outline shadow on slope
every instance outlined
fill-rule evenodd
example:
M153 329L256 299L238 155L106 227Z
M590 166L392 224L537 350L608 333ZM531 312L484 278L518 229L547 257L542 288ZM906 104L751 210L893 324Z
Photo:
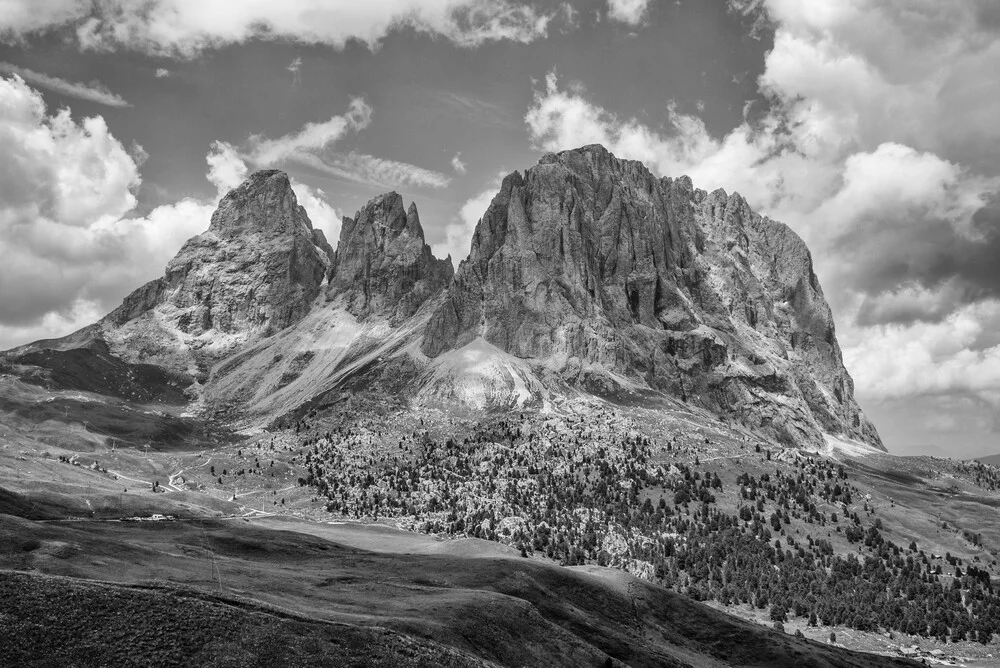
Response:
M137 402L155 402L171 405L183 405L189 402L183 391L192 382L188 379L151 364L131 364L113 355L105 341L97 337L89 328L60 339L40 341L0 354L0 371L13 373L25 381L52 390L76 390L90 392Z
M474 659L509 666L687 666L900 666L913 664L884 657L854 653L786 635L735 618L619 572L596 569L571 569L532 559L403 552L413 546L404 541L393 551L371 551L292 531L264 529L239 519L231 521L118 523L112 522L37 523L0 515L0 535L20 537L0 553L0 566L92 579L139 583L153 578L215 590L220 578L227 592L310 619L351 625L354 634L374 633L375 628L392 630L423 647L451 647L456 661L476 666ZM169 645L162 638L182 639L184 625L168 615L197 620L201 635L232 643L230 613L193 602L190 594L133 604L168 617L144 622L142 615L132 616L137 626L124 641L135 643L137 660L147 647L154 662ZM71 609L89 605L94 592L68 593L79 584L46 580L52 605L43 612L34 608L35 594L0 596L0 611L9 616L26 614L26 623L44 625L46 620L75 618ZM53 661L77 645L92 648L99 638L111 637L117 617L96 615L92 626L61 637L63 645L53 645ZM405 646L397 643L391 654L356 659L348 653L342 665L413 665L413 654L394 654ZM300 643L330 643L330 636L315 630ZM187 665L220 665L218 655L208 655ZM322 665L318 653L299 658L301 665ZM124 607L136 590L116 589ZM261 634L271 633L275 627L264 624ZM459 542L441 542L444 551ZM16 636L14 647L26 647ZM38 637L22 631L18 637Z
M487 666L485 662L433 643L383 629L317 622L267 608L248 601L169 586L123 586L22 573L0 572L0 642L0 665L32 667L55 666L178 666L237 667L381 665L408 666Z

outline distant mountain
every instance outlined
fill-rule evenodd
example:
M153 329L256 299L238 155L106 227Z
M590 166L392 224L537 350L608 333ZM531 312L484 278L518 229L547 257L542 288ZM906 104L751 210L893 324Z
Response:
M996 454L994 455L990 455L978 457L973 460L978 461L982 463L996 466L1000 466L1000 454Z
M0 364L33 383L111 393L119 385L130 388L125 398L187 405L188 413L226 416L246 424L264 424L373 384L399 393L411 401L445 407L456 403L476 408L542 406L555 395L592 394L614 401L655 405L687 401L783 444L821 446L827 433L884 449L875 429L854 401L852 380L844 368L832 318L804 242L787 227L754 213L739 195L696 190L688 177L656 179L640 162L620 160L598 145L544 156L536 167L509 175L476 228L469 258L454 272L450 259L437 260L427 246L415 204L405 211L401 196L391 192L373 199L352 218L345 218L336 251L312 225L282 172L259 171L223 198L206 232L188 241L158 279L138 289L102 321L63 339L39 342L4 353ZM95 377L129 380L97 383Z

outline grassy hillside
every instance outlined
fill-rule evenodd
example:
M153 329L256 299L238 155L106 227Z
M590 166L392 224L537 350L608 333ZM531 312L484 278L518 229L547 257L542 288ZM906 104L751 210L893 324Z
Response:
M36 522L0 515L0 565L7 570L0 579L0 616L18 623L0 625L0 661L20 665L28 656L62 666L68 657L79 657L77 665L364 665L429 665L428 657L443 657L439 665L578 666L628 665L633 666L853 666L908 665L897 660L858 654L777 632L736 618L626 574L563 568L544 560L504 556L482 540L474 550L447 540L441 553L429 554L428 544L397 543L406 551L389 551L376 533L374 543L384 551L368 550L303 533L239 520L152 522ZM348 543L366 544L365 530L354 527L342 533Z

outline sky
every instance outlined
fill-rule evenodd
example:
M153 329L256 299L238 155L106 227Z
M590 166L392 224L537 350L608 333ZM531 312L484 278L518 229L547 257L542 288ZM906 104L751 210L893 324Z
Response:
M156 277L186 239L205 230L219 198L256 168L284 169L314 223L335 243L341 222L377 194L393 189L417 204L429 244L457 264L467 253L472 232L505 173L530 167L545 153L597 142L663 176L689 175L699 189L738 191L759 211L794 228L810 246L859 400L892 452L965 457L1000 452L1000 64L1000 3L996 0L541 0L242 0L0 0L0 267L0 349L68 333L98 319L137 286Z

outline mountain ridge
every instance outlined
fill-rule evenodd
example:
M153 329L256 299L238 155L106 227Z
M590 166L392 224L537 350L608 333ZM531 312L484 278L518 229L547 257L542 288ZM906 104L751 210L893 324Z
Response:
M226 406L264 424L350 382L352 375L402 367L414 369L410 400L432 404L456 402L478 408L544 406L553 395L581 393L629 402L687 401L783 444L820 447L829 433L884 449L876 431L853 399L853 383L843 364L833 322L804 243L787 227L754 213L740 195L696 190L689 178L657 178L641 163L617 158L598 144L543 156L535 167L508 175L475 230L469 255L455 271L450 258L438 260L426 243L415 203L406 210L397 192L373 197L352 219L345 216L336 250L311 224L283 171L258 171L222 199L207 231L187 241L160 277L137 289L96 325L37 347L79 349L99 340L124 364L162 367L182 386L195 412ZM8 366L23 360L28 346L4 354ZM54 383L50 368L31 372Z

